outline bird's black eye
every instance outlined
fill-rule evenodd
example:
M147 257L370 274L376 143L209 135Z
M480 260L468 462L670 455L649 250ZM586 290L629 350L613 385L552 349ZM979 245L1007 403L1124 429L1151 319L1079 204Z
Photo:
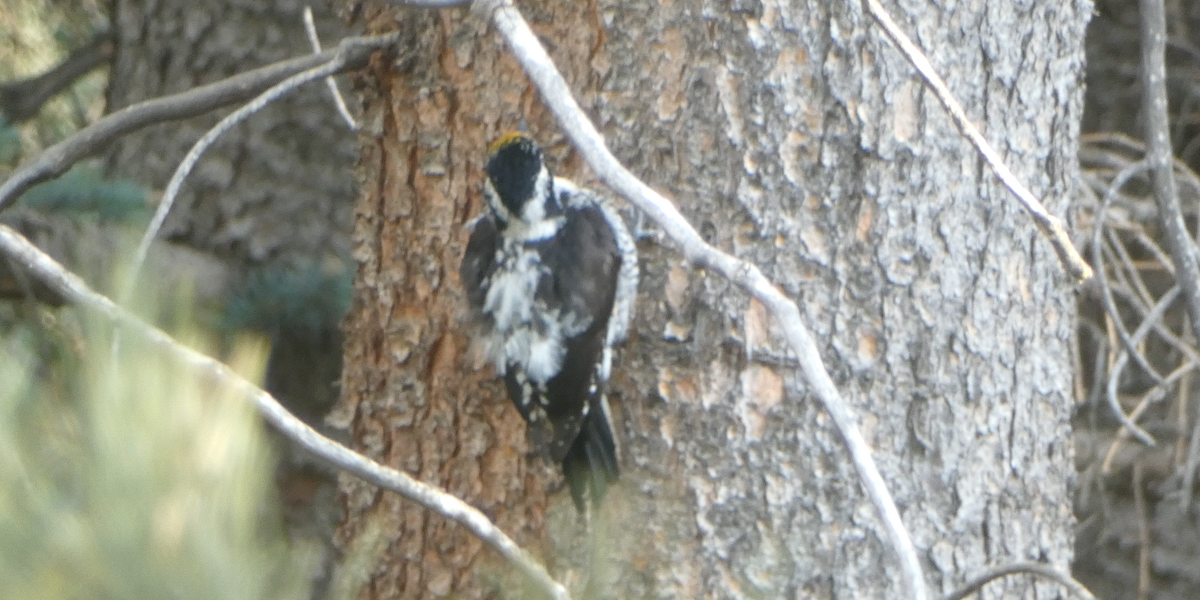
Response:
M504 206L514 215L520 215L524 206L533 196L537 179L542 167L542 153L540 148L529 139L520 139L502 147L491 156L484 168Z

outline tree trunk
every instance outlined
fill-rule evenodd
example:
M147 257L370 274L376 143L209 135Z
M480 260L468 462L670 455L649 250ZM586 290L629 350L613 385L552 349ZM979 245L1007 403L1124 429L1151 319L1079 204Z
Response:
M711 244L755 263L795 300L822 345L826 365L853 408L920 553L934 591L951 589L988 566L1032 558L1066 569L1071 559L1071 339L1074 310L1071 283L1028 217L988 171L902 59L853 3L635 2L523 2L520 7L619 158L654 187L667 193ZM458 495L493 516L518 542L541 552L559 579L603 597L902 597L896 561L837 435L763 307L718 276L688 266L647 222L641 247L643 276L634 333L616 361L612 396L623 453L622 478L585 535L555 472L527 451L520 419L490 371L472 368L457 269L467 237L465 223L480 211L481 164L488 139L522 124L545 145L558 174L590 181L496 34L467 11L394 10L366 14L369 30L404 32L403 52L392 62L379 61L365 76L367 122L375 124L362 149L362 192L355 236L359 273L347 333L345 399L357 448ZM1076 183L1083 35L1090 4L1071 2L1018 6L1006 3L891 8L1012 167L1057 212L1063 212ZM390 544L380 548L367 597L482 597L497 587L496 567L462 529L404 501L347 480L343 545L357 548L371 519L380 519ZM1047 597L1060 592L1051 584L1018 577L991 584L985 597Z
M354 135L338 116L326 88L312 83L281 102L274 103L225 136L202 159L180 192L163 235L213 252L240 265L284 261L290 263L347 257L353 192L351 170L355 157ZM149 98L180 92L266 64L312 52L301 20L304 3L281 0L248 3L231 0L205 0L198 2L158 2L147 0L113 0L112 10L116 47L107 99L110 112ZM154 126L120 139L107 155L109 169L115 174L163 189L187 150L224 114L210 114L186 121ZM315 19L326 46L346 35L346 28L325 3L314 2Z

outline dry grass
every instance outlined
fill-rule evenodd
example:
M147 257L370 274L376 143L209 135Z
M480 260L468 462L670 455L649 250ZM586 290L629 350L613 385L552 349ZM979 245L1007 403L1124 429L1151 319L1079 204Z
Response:
M274 457L251 405L213 381L207 381L126 335L113 353L112 331L100 324L81 322L73 311L52 312L31 307L39 313L34 325L26 320L0 334L0 598L306 598L312 552L306 548L292 548L283 537L272 480ZM243 340L227 358L245 373L261 376L266 354L265 343Z

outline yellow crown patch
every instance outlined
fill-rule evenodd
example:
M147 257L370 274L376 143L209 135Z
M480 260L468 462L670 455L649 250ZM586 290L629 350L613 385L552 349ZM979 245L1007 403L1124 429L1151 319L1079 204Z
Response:
M523 141L531 143L535 143L531 136L523 132L517 131L509 131L491 143L488 149L488 156L494 155L502 149L513 144L519 143Z

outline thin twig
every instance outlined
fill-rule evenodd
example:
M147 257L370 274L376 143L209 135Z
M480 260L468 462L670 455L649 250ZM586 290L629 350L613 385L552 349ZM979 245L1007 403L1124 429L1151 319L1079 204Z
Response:
M1137 421L1145 410L1150 406L1162 400L1169 391L1170 387L1178 381L1187 377L1200 366L1191 362L1180 365L1166 377L1164 385L1154 387L1145 392L1128 418L1133 421ZM1128 429L1123 428L1118 430L1115 438L1101 464L1101 473L1107 476L1112 475L1112 468L1120 443L1129 437L1130 433Z
M0 185L0 212L8 207L21 194L38 183L62 174L72 165L116 138L153 124L200 115L222 106L246 101L287 77L329 62L344 48L349 50L345 65L346 70L362 67L376 47L363 44L372 39L367 36L343 39L338 48L317 54L282 61L177 94L134 104L106 117L53 146L17 170Z
M1082 282L1092 276L1092 269L1083 259L1071 241L1061 220L1047 211L1044 206L1008 167L998 153L970 120L945 83L921 51L898 26L877 0L864 0L868 14L880 25L889 40L897 47L938 99L962 135L970 141L1001 182L1017 199L1030 214L1034 221L1053 246L1064 268L1078 281Z
M1140 155L1146 155L1146 146L1138 140L1121 133L1113 132L1100 132L1082 135L1080 143L1084 145L1097 144L1107 144L1115 146L1123 150ZM1177 156L1173 157L1175 173L1183 178L1183 182L1196 194L1200 197L1200 178L1191 168L1188 162ZM1089 152L1083 148L1080 149L1081 161L1085 154L1094 156L1096 152ZM1189 207L1189 211L1194 211L1194 208Z
M1188 359L1189 361L1200 365L1200 352L1160 322L1156 321L1153 326L1155 331L1159 338ZM1149 309L1140 305L1140 301L1133 293L1118 287L1112 287L1111 292L1125 300L1143 320ZM1089 286L1085 287L1090 295L1095 295L1100 293Z
M1153 447L1156 443L1152 436L1136 425L1123 411L1116 396L1115 380L1125 362L1126 357L1132 357L1145 371L1153 376L1158 383L1163 379L1138 350L1125 327L1112 295L1112 291L1107 278L1107 271L1104 263L1102 234L1108 207L1114 197L1129 179L1144 171L1147 167L1144 162L1138 162L1127 167L1113 179L1094 217L1092 251L1096 269L1095 282L1100 290L1104 308L1108 317L1108 322L1120 341L1125 351L1110 370L1107 398L1109 406L1123 426L1141 442ZM1143 324L1151 321L1144 319ZM1110 347L1115 351L1115 344Z
M1115 230L1121 229L1120 225L1114 224L1112 225L1096 229L1104 234L1111 234L1104 237L1109 238L1100 247L1104 257L1104 261L1093 261L1098 263L1105 262L1112 266L1108 270L1110 275L1116 280L1116 284L1110 284L1110 288L1123 290L1126 296L1134 298L1134 302L1143 309L1153 304L1154 300L1148 300L1138 291L1126 274L1124 269L1119 268L1120 258L1113 246L1112 238L1117 237L1111 233Z
M1108 356L1108 352L1109 344L1107 339L1099 338L1095 355L1092 381L1086 404L1092 409L1090 413L1093 419L1097 413L1099 399L1103 389L1104 374L1105 370L1101 365L1104 365ZM1078 374L1083 371L1077 371Z
M1156 261L1174 278L1175 273L1174 266L1170 259L1154 241L1147 235L1140 225L1135 233L1135 240L1145 249L1152 253Z
M334 78L330 75L325 81L339 113L346 122L351 130L357 131L359 127L355 119L350 113ZM311 7L306 5L303 12L304 25L312 47L314 54L318 54L322 52L320 40L316 28Z
M1176 395L1177 416L1176 425L1176 449L1174 463L1179 469L1186 465L1187 432L1189 417L1188 407L1190 398L1190 389L1192 377L1190 372L1180 380Z
M627 170L608 150L602 137L577 104L569 87L511 0L476 0L472 10L491 22L504 39L564 131L601 181L646 213L674 240L687 260L722 274L764 304L773 314L797 356L802 372L838 429L864 488L875 509L900 562L902 576L912 599L921 600L927 598L926 584L917 554L889 491L871 456L869 448L859 430L857 417L846 405L821 361L819 350L801 318L798 307L790 300L752 264L737 259L708 245L672 204Z
M1079 336L1085 333L1077 330L1073 338L1073 344L1077 351L1069 353L1072 363L1072 371L1075 375L1073 383L1074 391L1074 396L1076 407L1084 402L1088 395L1085 382L1083 375L1084 373L1082 352L1079 343ZM1099 371L1098 365L1094 371Z
M0 224L0 252L12 257L43 283L60 294L70 302L94 313L149 342L189 367L211 375L252 400L263 418L292 442L333 465L377 486L394 492L462 525L515 565L550 597L564 599L568 597L565 588L551 578L548 572L478 510L434 486L415 480L405 473L383 465L323 436L287 411L275 398L218 361L178 343L167 334L132 315L106 297L93 291L80 279L37 248L15 230Z
M1116 254L1120 265L1124 267L1124 271L1128 273L1128 279L1132 284L1131 289L1137 292L1145 304L1153 304L1153 296L1146 285L1138 265L1129 254L1128 250L1115 229L1107 228L1106 234L1109 242L1109 246Z
M147 257L150 247L165 221L183 183L201 157L219 137L236 125L273 102L311 81L322 78L345 69L349 58L362 48L377 49L391 44L395 38L395 34L368 38L354 38L351 46L343 42L332 60L324 64L294 75L271 87L249 102L220 121L195 143L177 167L167 186L150 223L140 242L131 265L125 289L126 296L133 291L140 271Z
M960 589L944 597L943 600L962 600L974 593L978 592L984 585L1002 577L1017 574L1030 574L1054 580L1075 595L1086 600L1096 600L1090 591L1080 583L1069 575L1045 563L1029 561L1020 562L991 569L968 583Z
M1181 286L1192 328L1197 340L1200 340L1200 264L1197 260L1195 244L1187 230L1180 206L1174 171L1173 153L1169 137L1170 127L1165 80L1165 58L1166 26L1162 0L1140 0L1143 89L1142 111L1145 124L1145 136L1147 147L1146 160L1151 168L1151 180L1163 232L1177 275L1176 279Z
M1110 444L1101 462L1100 471L1102 475L1109 476L1112 474L1112 469L1118 452L1122 446L1123 442L1130 436L1129 429L1124 427L1119 429ZM1149 392L1143 395L1141 399L1130 413L1128 417L1131 421L1136 421L1152 403L1153 397L1160 388L1155 387Z
M1145 150L1144 145L1138 140L1125 134L1118 132L1095 132L1082 134L1080 141L1082 145L1091 145L1102 144L1111 145L1123 150L1139 154L1144 154Z
M1198 415L1193 426L1190 439L1187 459L1183 474L1181 502L1181 506L1185 511L1185 515L1192 500L1193 489L1197 468L1200 468L1200 415Z
M1151 547L1151 540L1146 510L1143 485L1143 462L1135 461L1133 467L1132 483L1134 495L1135 511L1138 520L1139 542L1138 577L1138 600L1148 600L1150 589L1150 573L1149 558Z
M1113 316L1113 323L1120 327L1121 334L1128 336L1122 339L1125 349L1145 373L1151 377L1155 385L1163 385L1164 378L1146 357L1140 345L1145 338L1139 339L1132 334L1128 334L1123 324L1124 317L1120 314ZM1147 305L1140 295L1131 290L1129 282L1120 269L1113 268L1112 272L1122 284L1109 286L1111 291L1116 291L1128 300L1138 314L1144 315L1149 314ZM1101 254L1114 263L1118 262L1109 246L1105 245L1102 249ZM1148 326L1153 327L1158 321L1144 321L1139 326ZM1098 267L1105 265L1103 260L1096 261ZM1150 303L1157 305L1151 298Z
M1118 397L1118 387L1119 379L1130 356L1137 357L1142 355L1136 351L1137 345L1153 330L1154 324L1158 321L1179 295L1181 289L1176 285L1170 289L1146 315L1138 328L1128 339L1128 345L1122 349L1110 370L1106 389L1110 407L1124 426L1124 430L1135 436L1140 441L1148 446L1154 447L1157 443L1151 435L1136 425L1135 421L1138 416L1126 416L1120 405ZM1151 371L1156 379L1156 384L1152 390L1159 390L1169 384L1168 380ZM1128 347L1133 347L1134 351L1130 352Z

